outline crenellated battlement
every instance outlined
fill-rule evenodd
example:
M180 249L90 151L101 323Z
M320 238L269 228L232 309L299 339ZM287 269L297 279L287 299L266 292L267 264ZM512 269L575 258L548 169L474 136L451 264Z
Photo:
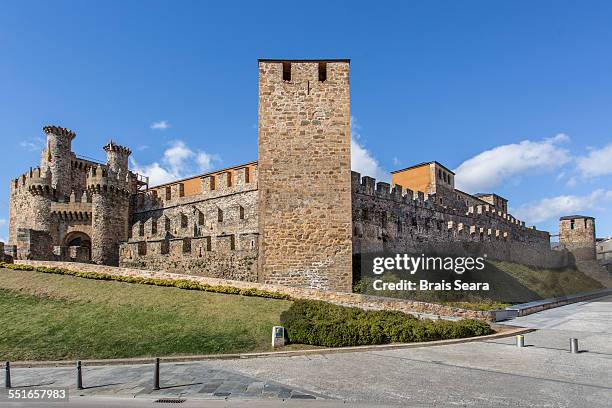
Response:
M538 230L533 227L525 228L525 223L506 213L497 210L494 206L486 204L469 206L467 211L456 209L440 204L435 194L427 194L423 192L406 189L399 185L392 186L385 182L377 182L373 177L363 176L356 172L352 172L352 181L354 222L357 226L356 230L357 236L382 235L387 240L413 240L418 236L418 240L435 242L456 241L486 242L500 240L509 240L529 243L539 247L548 247L550 238L548 232Z
M352 171L352 189L353 193L367 195L399 203L412 205L416 207L427 208L431 209L435 208L435 194L430 195L420 191L414 191L406 189L399 185L395 185L391 188L391 184L384 182L376 182L376 179L368 176L361 176L360 173Z
M21 191L27 191L35 195L54 195L56 190L51 187L51 174L49 170L42 170L38 167L36 168L31 168L30 170L19 177L11 181L11 190L13 194Z
M108 153L109 152L113 152L124 155L128 156L131 155L132 151L127 147L122 146L115 143L114 144L112 140L110 140L108 144L103 147L104 151Z
M75 138L77 133L73 131L66 128L61 127L53 125L50 125L43 127L44 134L58 136L68 138L71 140Z
M105 166L99 165L96 167L91 167L88 172L86 179L87 191L91 194L115 194L129 195L131 191L131 178L129 172L124 174L112 171Z

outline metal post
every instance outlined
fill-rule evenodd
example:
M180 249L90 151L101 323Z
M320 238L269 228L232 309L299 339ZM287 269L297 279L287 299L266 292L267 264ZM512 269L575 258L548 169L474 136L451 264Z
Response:
M7 389L12 387L11 384L10 366L10 362L8 361L6 361L5 366L5 388L7 388Z
M574 338L570 338L570 351L572 354L576 354L579 353L578 344L578 339Z
M524 336L522 335L517 335L516 338L516 346L519 347L524 347Z
M159 378L160 364L160 359L158 358L155 359L154 379L154 384L153 389L155 390L159 390L160 388Z
M82 365L80 360L78 361L77 362L77 389L81 390L83 389L82 374Z

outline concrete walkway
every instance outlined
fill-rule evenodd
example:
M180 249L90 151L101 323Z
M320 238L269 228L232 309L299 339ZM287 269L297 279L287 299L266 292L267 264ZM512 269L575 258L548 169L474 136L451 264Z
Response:
M550 310L509 321L509 325L525 325L539 330L525 335L527 348L515 348L513 338L431 347L288 357L271 357L162 364L161 391L151 390L153 365L96 367L84 368L84 391L71 390L72 403L81 406L113 406L95 405L107 397L136 397L137 405L147 405L160 396L187 398L186 404L203 399L212 406L219 406L219 400L227 399L225 406L239 406L248 401L253 406L293 404L309 404L304 406L336 406L344 401L375 406L379 404L399 404L403 406L536 407L612 407L612 296ZM68 368L37 368L33 369L15 369L13 375L15 385L73 386L75 370ZM578 337L583 353L569 354L569 337ZM85 400L77 395L89 396Z

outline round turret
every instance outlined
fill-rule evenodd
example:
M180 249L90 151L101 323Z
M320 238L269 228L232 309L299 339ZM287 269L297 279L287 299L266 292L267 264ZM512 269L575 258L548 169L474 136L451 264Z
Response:
M103 148L106 152L107 156L107 164L109 169L117 173L126 174L128 171L128 161L131 151L129 148L115 144L112 140Z
M48 168L51 173L51 187L56 189L59 197L64 197L70 194L71 188L71 160L72 156L71 147L71 142L76 136L75 132L65 128L56 126L45 126L43 130L47 137L47 142L41 157L41 170L45 172Z

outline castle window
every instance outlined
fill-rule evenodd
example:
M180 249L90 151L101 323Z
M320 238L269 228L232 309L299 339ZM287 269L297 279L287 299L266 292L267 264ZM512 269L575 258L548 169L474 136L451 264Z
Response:
M184 185L185 184L181 183L177 186L179 187L179 197L184 197L185 194L184 189Z
M587 226L587 219L584 219L584 227L586 230Z
M245 170L244 174L245 176L245 183L250 183L250 171L249 167L246 167Z
M145 232L144 223L140 222L139 227L139 236L141 236L141 237L145 235Z
M289 62L284 62L282 63L283 67L283 80L286 81L291 81L291 63Z
M151 226L151 231L152 235L158 234L157 233L157 219L152 219Z
M170 218L166 217L165 219L164 226L165 232L169 232L171 229L171 222Z
M441 180L442 176L442 172L439 168L438 171L438 178L440 178Z
M223 222L223 212L219 207L218 210L218 222Z
M244 207L240 206L239 207L239 215L240 219L245 219L245 211Z
M318 67L319 81L322 82L326 81L327 77L327 64L324 62L319 62Z
M188 224L188 218L185 214L181 214L180 218L181 220L181 228L187 228Z
M183 241L183 253L190 253L191 251L191 239L189 238L184 238Z
M137 245L137 251L138 255L146 255L147 253L147 249L146 242L139 242Z
M570 225L570 227L573 231L575 228L575 220L572 219Z
M232 235L230 237L230 250L235 250L235 237L236 236Z
M171 186L170 188L169 186L165 188L165 192L166 200L171 200Z
M200 211L198 211L198 225L204 225L205 223L204 213Z

